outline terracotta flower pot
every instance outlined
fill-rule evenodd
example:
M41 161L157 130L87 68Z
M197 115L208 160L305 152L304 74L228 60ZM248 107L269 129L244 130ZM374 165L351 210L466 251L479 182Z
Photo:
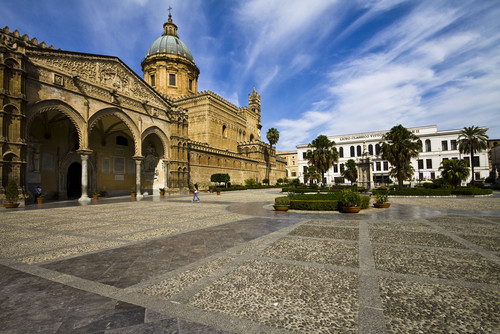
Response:
M289 205L273 205L274 209L277 211L288 211L289 207Z
M96 201L99 199L99 195L95 194L93 196L93 200L97 200Z
M342 207L342 211L345 213L358 213L361 209L361 207L359 206L356 206L352 207Z
M131 193L131 197L134 198L136 197L136 193Z
M41 197L37 197L37 204L42 204L43 202L43 198Z
M387 203L387 202L385 203L374 203L374 207L377 208L389 208L391 203Z
M8 208L16 208L21 204L18 202L6 202L2 204L5 206L3 207Z

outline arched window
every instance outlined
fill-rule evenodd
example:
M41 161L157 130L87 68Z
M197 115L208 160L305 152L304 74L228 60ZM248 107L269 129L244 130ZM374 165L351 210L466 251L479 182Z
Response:
M340 147L339 150L339 157L342 158L344 157L344 154L343 147Z
M226 138L227 138L227 126L225 125L223 125L222 130L222 136Z
M250 140L251 142L254 141L254 136L252 133L250 136Z
M350 148L350 157L355 157L355 148L356 147L352 146Z
M361 145L357 145L356 151L357 149L357 156L361 156L362 154L362 150Z
M431 152L431 143L430 139L427 139L425 142L425 148L426 152Z
M380 146L381 145L377 144L376 143L375 148L376 155L379 155L380 153Z
M373 146L374 145L370 144L368 146L368 151L370 155L373 155Z

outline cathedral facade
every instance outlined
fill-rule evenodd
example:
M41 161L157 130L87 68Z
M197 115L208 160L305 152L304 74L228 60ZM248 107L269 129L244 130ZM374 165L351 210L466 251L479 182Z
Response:
M202 189L210 185L210 175L217 173L228 173L233 184L242 184L251 177L259 182L268 177L272 183L285 176L286 166L284 160L276 157L275 149L261 140L261 110L260 97L255 88L249 96L249 106L237 107L211 91L198 92L197 87L200 72L187 46L179 38L170 14L162 36L152 43L142 64L144 79L140 77L117 57L80 53L55 49L8 28L0 29L0 172L2 177L0 187L0 201L4 196L5 188L10 180L15 180L25 197L29 198L38 184L48 196L62 199L75 198L87 202L92 192L106 192L109 196L122 195L134 190L138 194L157 194L159 188L165 188L168 193L182 193L188 190L189 185L197 183Z

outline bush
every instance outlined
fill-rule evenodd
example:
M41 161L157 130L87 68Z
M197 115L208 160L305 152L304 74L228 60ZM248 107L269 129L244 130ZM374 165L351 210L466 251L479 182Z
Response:
M339 202L336 200L294 200L293 198L290 202L290 209L302 210L323 211L333 211L338 210Z
M347 207L361 206L361 197L358 193L353 191L349 189L343 189L341 193L341 199L340 201L342 206Z
M361 196L361 209L368 209L370 204L370 197L368 196Z
M211 182L218 183L222 183L226 184L230 181L230 177L229 174L223 173L218 173L216 174L212 174L211 177Z
M19 198L19 193L17 185L15 181L14 180L10 180L6 188L5 193L5 197L7 202L18 202Z
M454 191L453 189L451 193L454 195L488 195L493 193L493 191L492 189L484 188L460 188L455 190Z
M270 182L269 179L265 178L267 179L263 179L262 183L265 184L269 185Z
M400 190L390 190L388 195L405 196L450 196L451 194L452 189L441 188L439 189L414 188L404 188Z
M248 178L250 179L245 179L244 181L246 186L255 186L257 183L255 179L253 178Z
M283 196L281 197L276 197L275 200L275 205L290 205L290 198L287 196Z

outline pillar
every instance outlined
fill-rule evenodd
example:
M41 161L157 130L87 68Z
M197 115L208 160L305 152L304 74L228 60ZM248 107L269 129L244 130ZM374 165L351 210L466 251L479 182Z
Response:
M88 158L92 151L88 150L81 150L77 152L79 152L81 157L82 163L82 169L81 190L81 197L77 200L81 203L87 203L91 201L90 197L89 199L87 192L88 190Z
M133 159L135 160L136 164L136 198L138 199L142 199L143 197L141 190L141 165L144 158L145 157L134 157Z
M166 189L168 189L168 161L165 159L163 159L163 171L164 177L163 182L165 190Z

